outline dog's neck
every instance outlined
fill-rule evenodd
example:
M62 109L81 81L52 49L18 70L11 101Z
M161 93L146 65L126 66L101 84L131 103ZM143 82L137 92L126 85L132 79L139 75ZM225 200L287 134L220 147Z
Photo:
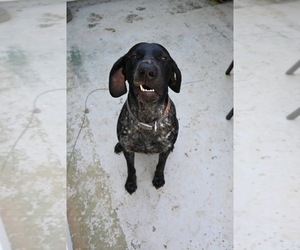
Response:
M163 116L167 106L168 102L168 95L166 95L159 99L158 101L154 102L141 102L136 99L136 98L129 94L128 99L130 109L133 114L139 121L147 123L153 122L160 119Z

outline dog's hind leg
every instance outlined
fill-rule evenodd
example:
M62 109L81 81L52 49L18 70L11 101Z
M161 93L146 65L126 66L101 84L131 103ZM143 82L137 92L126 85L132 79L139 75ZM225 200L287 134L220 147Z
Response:
M128 152L124 150L123 149L123 153L125 157L127 164L128 175L127 180L125 184L125 189L129 192L127 193L131 194L136 191L137 187L136 180L136 171L134 165L134 153L132 152Z
M166 151L159 154L159 161L157 165L153 180L152 182L153 184L157 189L161 187L165 184L164 176L164 172L166 161L169 155L172 150L173 149L170 149Z

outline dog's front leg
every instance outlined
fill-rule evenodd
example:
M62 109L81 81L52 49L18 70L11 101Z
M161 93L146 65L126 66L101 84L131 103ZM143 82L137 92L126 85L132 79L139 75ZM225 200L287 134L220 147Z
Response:
M124 150L123 149L123 153L125 157L127 162L127 166L128 174L127 180L125 184L125 189L129 192L127 193L131 194L136 191L137 187L136 180L136 171L134 165L134 153L132 152L127 152Z
M167 159L169 154L170 154L171 150L168 150L159 154L159 160L158 164L156 168L155 174L153 180L153 184L157 189L161 187L165 184L164 175L164 170L166 162Z

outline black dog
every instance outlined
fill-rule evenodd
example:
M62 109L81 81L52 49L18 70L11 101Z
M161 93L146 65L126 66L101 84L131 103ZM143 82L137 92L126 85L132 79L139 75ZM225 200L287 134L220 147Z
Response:
M165 184L164 175L164 170L166 161L169 154L173 149L178 133L178 122L175 107L168 95L168 87L179 94L181 83L181 73L176 64L166 49L161 45L154 43L139 43L132 47L129 52L119 59L113 66L110 72L109 81L109 88L110 94L114 97L119 97L127 92L125 81L129 82L129 91L128 98L122 109L118 119L117 130L118 142L115 147L115 153L123 152L127 162L128 176L125 186L126 190L131 194L136 191L136 171L134 165L134 152L149 154L159 153L159 161L154 175L153 184L157 189L161 187Z

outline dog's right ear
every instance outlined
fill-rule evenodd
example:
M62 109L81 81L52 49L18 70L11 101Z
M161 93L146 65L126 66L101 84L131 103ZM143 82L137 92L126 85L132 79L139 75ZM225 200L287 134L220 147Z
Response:
M126 83L125 85L126 78L124 74L125 60L125 55L115 62L110 72L109 79L109 91L112 97L119 97L123 95L127 92Z

